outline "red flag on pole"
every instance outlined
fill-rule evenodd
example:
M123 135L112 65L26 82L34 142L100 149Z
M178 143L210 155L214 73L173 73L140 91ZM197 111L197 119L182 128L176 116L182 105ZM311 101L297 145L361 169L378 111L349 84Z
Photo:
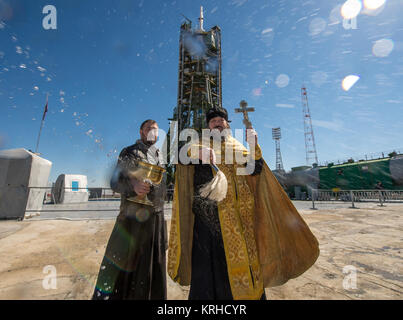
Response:
M48 100L47 98L46 104L44 110L42 121L45 119L45 116L48 110Z

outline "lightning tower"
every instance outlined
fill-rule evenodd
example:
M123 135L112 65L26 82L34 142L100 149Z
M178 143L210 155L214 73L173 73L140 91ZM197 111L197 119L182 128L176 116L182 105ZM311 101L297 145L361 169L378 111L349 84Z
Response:
M272 136L274 141L275 139L276 149L276 171L279 172L284 172L283 164L282 159L280 148L281 131L280 127L276 128L273 128L272 131Z

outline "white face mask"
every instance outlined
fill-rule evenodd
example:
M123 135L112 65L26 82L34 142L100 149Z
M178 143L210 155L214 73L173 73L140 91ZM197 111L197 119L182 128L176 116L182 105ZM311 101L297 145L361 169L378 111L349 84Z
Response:
M147 141L153 141L153 142L157 140L158 136L158 129L153 129L149 131L147 135Z

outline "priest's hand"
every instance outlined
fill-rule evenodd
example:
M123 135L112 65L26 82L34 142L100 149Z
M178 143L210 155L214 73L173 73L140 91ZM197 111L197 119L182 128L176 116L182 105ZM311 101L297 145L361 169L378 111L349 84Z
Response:
M147 182L140 181L134 178L133 178L130 180L133 187L133 189L136 193L137 195L142 196L148 194L150 191L150 184L146 183Z
M213 149L206 147L204 147L199 150L199 158L202 162L204 164L215 164L216 162L216 157L215 153Z

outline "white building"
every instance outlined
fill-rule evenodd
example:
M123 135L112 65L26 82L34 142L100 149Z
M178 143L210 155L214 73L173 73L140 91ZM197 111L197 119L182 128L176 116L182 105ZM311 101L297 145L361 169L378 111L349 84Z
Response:
M19 149L0 150L0 219L24 219L25 216L38 215L42 207L52 163L23 148Z
M87 202L89 197L88 185L87 180L87 176L83 175L61 174L57 179L53 187L52 192L53 198L56 204L67 203L78 203Z

